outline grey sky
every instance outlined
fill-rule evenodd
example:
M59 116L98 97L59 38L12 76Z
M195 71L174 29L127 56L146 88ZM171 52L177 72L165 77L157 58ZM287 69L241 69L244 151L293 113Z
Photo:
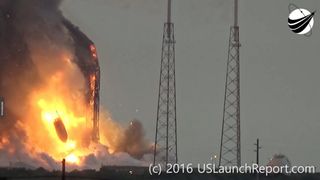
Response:
M319 69L320 65L319 52L320 43L319 16L315 15L315 23L312 37L298 36L291 32L287 27L288 7L290 2L311 11L320 9L320 0L307 0L303 1L293 0L239 0L239 15L241 50L241 101L242 163L250 163L255 160L253 143L258 136L262 143L261 161L264 165L274 153L285 153L294 165L315 165L319 168L320 136L320 100ZM145 126L147 137L153 141L154 137L162 35L166 4L166 0L65 0L62 7L65 15L81 28L97 45L102 71L102 83L101 104L108 109L116 120L125 124L134 118L140 119ZM211 154L218 154L220 138L229 28L232 23L232 0L173 0L173 20L175 24L176 48L178 139L179 162L209 162Z

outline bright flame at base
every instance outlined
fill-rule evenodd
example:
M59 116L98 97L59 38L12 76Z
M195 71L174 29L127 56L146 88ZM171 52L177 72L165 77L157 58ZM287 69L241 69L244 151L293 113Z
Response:
M68 155L66 158L65 157L67 163L75 164L79 164L80 162L79 158L75 155L73 154Z
M20 138L23 148L19 149L22 146L16 146L14 142L10 140L9 136L0 137L0 150L5 150L10 155L20 157L17 153L22 152L25 157L27 153L26 161L30 162L45 168L51 169L59 167L59 163L63 158L72 167L78 168L87 167L88 163L92 167L93 162L97 162L95 166L100 166L107 163L117 164L119 162L135 162L145 154L150 153L150 144L143 137L143 130L133 123L126 129L119 124L115 122L106 114L101 113L100 120L100 126L101 130L100 139L100 143L95 144L91 142L92 119L87 118L92 112L91 108L92 102L87 99L86 89L94 87L87 87L84 79L79 69L75 68L69 68L74 64L67 64L62 68L44 78L42 86L35 86L29 95L27 113L22 113L21 117L14 126L23 132L25 138ZM92 81L96 77L90 77Z
M85 100L83 87L85 83L78 83L74 84L68 79L77 75L80 72L74 71L67 71L63 72L57 72L49 78L46 85L38 89L32 93L30 98L31 100L32 111L33 111L27 119L25 125L28 138L26 144L29 151L34 153L41 152L45 152L57 161L61 161L61 159L65 158L67 162L72 164L81 165L81 158L91 153L89 146L90 144L90 138L91 122L86 119L88 109ZM63 143L60 134L64 135L66 132L68 139ZM55 127L57 119L58 118L63 128Z

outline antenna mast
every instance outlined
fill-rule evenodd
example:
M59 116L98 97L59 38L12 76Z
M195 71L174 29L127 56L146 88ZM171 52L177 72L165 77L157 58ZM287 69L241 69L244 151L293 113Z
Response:
M237 27L238 25L238 0L234 0L234 26Z
M167 18L167 23L171 23L171 0L168 0L168 5Z

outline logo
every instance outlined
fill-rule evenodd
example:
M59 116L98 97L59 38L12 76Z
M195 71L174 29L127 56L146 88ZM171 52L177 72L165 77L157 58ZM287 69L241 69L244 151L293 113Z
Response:
M289 11L290 13L288 19L288 25L291 31L292 31L297 34L308 36L311 36L314 23L314 19L315 11L311 13L311 12L305 9L300 8L293 4L290 4L289 7Z

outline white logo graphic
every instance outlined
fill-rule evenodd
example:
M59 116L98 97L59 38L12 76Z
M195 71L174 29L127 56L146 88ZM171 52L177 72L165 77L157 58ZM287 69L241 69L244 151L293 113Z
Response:
M294 4L290 4L289 7L290 14L288 19L288 23L290 30L297 34L309 36L312 34L312 30L314 23L314 19L315 11L311 13L307 10L305 9L299 8L295 5Z

